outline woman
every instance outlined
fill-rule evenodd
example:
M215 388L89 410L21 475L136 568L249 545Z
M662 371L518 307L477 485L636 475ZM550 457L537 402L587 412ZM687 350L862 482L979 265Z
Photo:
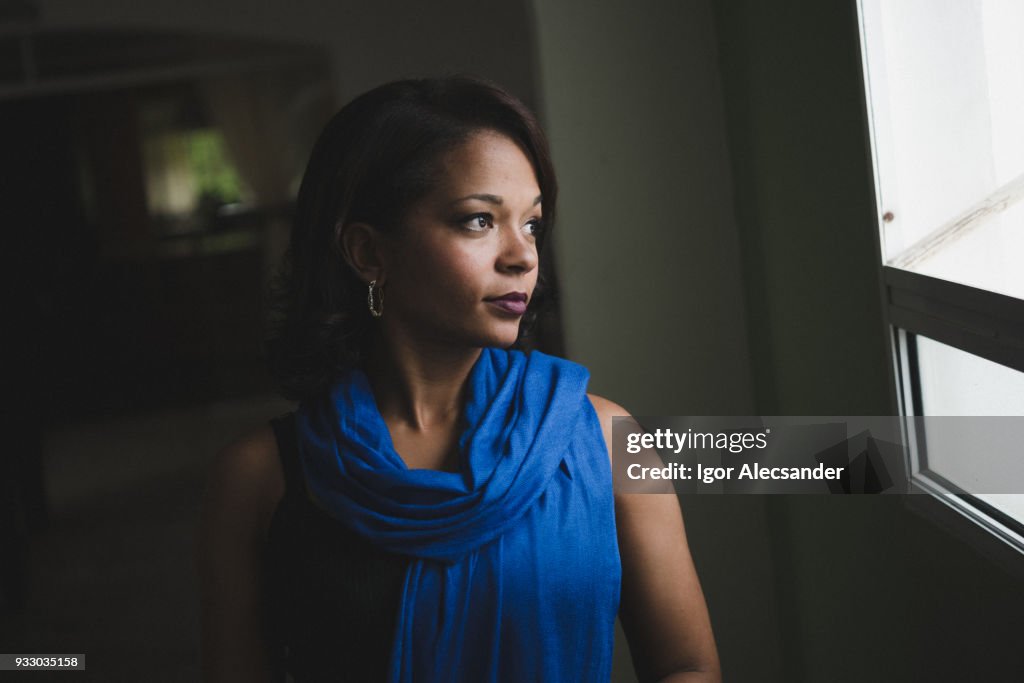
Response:
M579 365L541 354L512 351L539 302L538 257L554 218L556 186L546 142L534 116L517 100L495 86L468 77L391 83L365 94L342 109L328 125L315 146L299 195L280 322L269 346L271 362L287 394L301 401L298 410L230 446L219 457L209 487L201 549L204 670L207 681L277 681L286 668L297 681L586 681L609 680L614 618L620 614L641 680L719 680L714 641L674 495L613 495L609 460L612 416L628 414L613 402L586 393L587 372Z

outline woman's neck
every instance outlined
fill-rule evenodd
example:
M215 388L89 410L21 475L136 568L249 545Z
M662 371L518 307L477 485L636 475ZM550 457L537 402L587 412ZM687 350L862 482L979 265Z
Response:
M379 411L389 424L398 423L413 431L425 431L453 424L462 413L468 377L481 352L480 348L423 347L405 343L382 343L374 344L366 364L366 373L370 382Z

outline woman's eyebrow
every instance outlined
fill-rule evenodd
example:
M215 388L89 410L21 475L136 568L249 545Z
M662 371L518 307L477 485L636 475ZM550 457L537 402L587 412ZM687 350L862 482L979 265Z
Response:
M482 193L484 194L472 194L456 199L451 203L454 204L467 200L474 199L497 205L503 205L503 198L497 195ZM535 206L540 204L543 196L539 195L534 200L533 205Z
M453 204L472 199L478 200L497 205L503 205L503 199L497 195L482 193L484 194L471 194L457 199L452 202Z

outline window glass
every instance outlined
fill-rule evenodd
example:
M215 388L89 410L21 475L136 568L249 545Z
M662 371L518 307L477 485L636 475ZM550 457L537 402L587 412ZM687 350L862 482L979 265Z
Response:
M193 93L187 90L181 93L151 99L138 105L147 206L156 233L164 236L209 230L219 216L247 201L249 193L231 159L222 131L208 122Z
M931 416L1024 416L1024 374L998 364L922 336L916 336L921 399L920 413ZM930 422L931 427L928 431L927 463L929 468L955 484L969 490L977 490L973 482L992 476L1002 476L1019 468L1018 464L1024 450L1024 444L1009 442L998 431L998 421L955 420L947 422ZM1024 521L1024 494L992 493L988 491L975 493L977 498L1020 521ZM1019 485L1024 493L1024 480Z
M1024 50L1019 49L1019 36L1024 35L1024 4L1016 0L962 0L958 2L862 0L863 43L876 167L884 260L889 265L1024 298L1024 270L1015 262L1024 251L1024 80Z
M1024 373L919 335L916 338L921 399L920 411L923 415L984 416L1024 416Z

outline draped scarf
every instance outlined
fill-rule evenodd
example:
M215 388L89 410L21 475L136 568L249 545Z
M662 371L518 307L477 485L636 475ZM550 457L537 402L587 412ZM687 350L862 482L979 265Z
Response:
M365 374L353 369L319 400L304 402L297 412L301 461L310 494L322 509L383 549L410 557L402 591L390 663L390 680L396 683L518 681L607 681L610 675L614 620L618 608L621 570L616 538L610 466L600 424L586 393L589 372L580 365L540 353L484 349L471 370L460 438L458 472L410 469L395 450Z

